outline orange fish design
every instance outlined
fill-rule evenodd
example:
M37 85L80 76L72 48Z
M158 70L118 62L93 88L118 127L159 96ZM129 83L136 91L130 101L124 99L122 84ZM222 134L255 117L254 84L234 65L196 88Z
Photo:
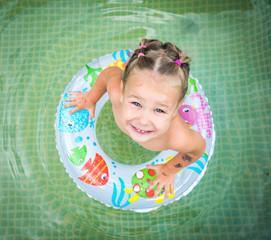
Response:
M125 67L127 63L126 62L122 62L122 58L118 59L115 59L117 60L113 63L107 66L106 68L113 66L116 66L123 70Z
M79 177L80 180L88 184L96 186L100 186L105 185L108 181L109 177L108 168L106 163L102 157L98 154L96 152L96 154L95 158L93 162L91 161L91 157L81 169L82 170L87 170L87 171L83 176Z

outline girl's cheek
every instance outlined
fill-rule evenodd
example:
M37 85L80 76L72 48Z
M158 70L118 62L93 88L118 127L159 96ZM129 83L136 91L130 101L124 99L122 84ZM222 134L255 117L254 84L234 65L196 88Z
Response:
M124 109L124 116L127 118L129 118L135 115L134 111L131 109L128 108Z
M166 129L168 128L170 124L170 120L167 118L156 118L156 121L155 121L158 128L162 129Z

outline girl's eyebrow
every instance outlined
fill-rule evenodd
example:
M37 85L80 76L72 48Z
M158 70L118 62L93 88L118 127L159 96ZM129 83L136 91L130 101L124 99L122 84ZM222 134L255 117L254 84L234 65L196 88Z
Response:
M159 102L154 103L159 107L167 108L170 107L166 104ZM142 100L144 99L140 97L132 94L128 97L139 99L137 100Z
M157 102L157 106L160 107L167 109L169 106L165 104Z
M131 98L135 98L140 100L144 100L140 97L132 94L127 97Z

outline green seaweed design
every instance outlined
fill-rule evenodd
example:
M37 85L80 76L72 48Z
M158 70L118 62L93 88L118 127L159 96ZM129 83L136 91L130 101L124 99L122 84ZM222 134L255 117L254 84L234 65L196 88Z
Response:
M187 95L190 95L191 93L191 88L193 85L193 89L194 91L192 92L198 92L198 90L196 86L196 79L194 79L190 77L189 76L188 87Z
M96 68L92 68L87 65L86 66L86 67L88 71L88 73L84 76L84 80L87 81L88 81L89 76L93 77L92 78L91 82L90 83L90 87L94 87L93 86L97 78L102 71L103 69L100 67Z

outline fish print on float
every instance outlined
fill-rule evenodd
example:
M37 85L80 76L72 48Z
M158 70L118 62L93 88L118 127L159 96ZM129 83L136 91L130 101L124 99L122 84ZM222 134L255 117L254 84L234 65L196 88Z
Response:
M123 190L127 193L135 193L135 195L129 199L129 202L135 202L140 198L138 197L149 198L153 198L155 190L156 190L157 186L156 186L150 191L145 191L156 177L157 176L157 172L156 171L152 169L144 168L144 169L137 171L133 176L131 181L133 187L130 189L125 189ZM158 197L156 201L155 199L155 203L159 204L163 202L164 200L164 188L163 188L158 195ZM168 195L168 199L174 197L175 193Z
M83 176L79 177L80 180L88 184L96 186L101 186L105 185L108 181L109 177L108 167L106 163L102 157L98 154L96 152L96 155L94 160L92 163L91 159L91 157L81 169L81 171L87 170L87 171Z
M71 153L67 155L70 161L77 166L81 166L83 163L87 154L87 148L84 144L84 146L80 148L81 147L78 147L71 149Z
M69 114L73 107L64 108L64 99L72 95L67 94L66 92L63 99L62 99L59 111L59 118L58 127L61 132L65 132L72 133L79 132L86 128L89 122L89 111L85 109L79 111L72 114ZM70 102L68 100L65 104Z

